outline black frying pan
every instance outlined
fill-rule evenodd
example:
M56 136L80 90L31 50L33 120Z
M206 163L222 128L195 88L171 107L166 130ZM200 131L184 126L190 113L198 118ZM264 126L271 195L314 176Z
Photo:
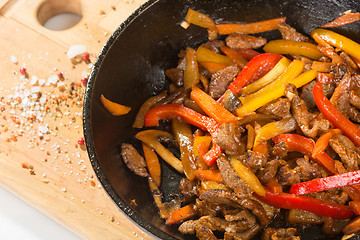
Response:
M123 23L119 27L110 38L100 53L92 72L87 87L84 108L84 133L91 162L97 176L114 203L126 214L139 225L153 235L162 239L194 239L194 237L181 235L177 230L177 226L167 227L159 216L148 187L147 180L137 176L128 170L120 156L120 145L124 142L131 143L140 150L139 142L133 138L137 131L131 128L132 123L137 112L142 103L149 97L159 93L168 87L164 74L165 69L176 66L179 50L184 49L188 46L196 47L207 39L207 31L195 26L191 26L186 30L179 26L183 20L189 7L207 14L219 22L228 21L251 22L283 16L287 16L287 22L301 32L307 34L313 29L337 17L341 13L347 10L360 11L360 5L357 0L238 0L151 0L141 7ZM180 176L165 164L163 164L162 190L166 199L170 199L172 194L177 192ZM133 107L129 115L114 117L104 109L99 100L101 94L112 100ZM355 23L333 30L360 42L360 23ZM308 229L302 232L303 239L339 239L339 236L329 237L322 235L318 229ZM277 31L261 34L270 40L281 37Z

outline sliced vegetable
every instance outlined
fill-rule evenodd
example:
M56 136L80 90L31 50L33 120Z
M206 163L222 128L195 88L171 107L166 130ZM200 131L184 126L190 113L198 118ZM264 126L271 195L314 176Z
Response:
M148 171L155 184L158 186L156 187L160 187L161 183L161 166L158 158L154 150L143 143L142 145L143 149L144 156L146 163Z
M247 133L247 140L246 149L249 150L253 148L255 137L255 131L253 127L249 124L246 125Z
M197 178L204 181L211 181L221 183L223 182L219 170L214 170L208 169L210 170L196 170L195 173L196 178Z
M229 66L228 64L213 62L201 61L203 62L199 62L199 66L200 65L204 67L211 73L215 73L215 72L225 68Z
M201 13L190 8L189 8L187 12L187 14L185 20L189 23L205 28L215 28L216 26L212 18L211 18L205 14Z
M186 51L186 57L185 55L186 62L186 66L184 72L184 87L187 91L187 89L191 89L194 86L199 83L199 72L198 63L196 59L196 52L195 50L191 48L187 48Z
M210 136L195 136L194 140L193 147L194 156L197 162L198 170L199 168L202 170L207 169L208 167L208 165L204 162L203 157L209 150L210 149L210 145L212 141L212 137Z
M221 147L214 142L212 148L203 156L203 160L210 166L215 163L216 159L218 158L219 154L221 154L223 150L222 151Z
M246 65L248 62L239 52L226 46L221 46L220 48L222 52L226 54L226 56L227 56L235 62L240 69L243 69Z
M273 40L267 43L263 48L264 51L267 52L279 54L292 54L304 56L312 59L317 60L323 56L323 54L318 50L317 46L311 43L306 42L302 42L291 40L281 39L279 40Z
M330 131L320 136L318 140L316 141L315 146L312 155L313 159L314 158L319 154L322 152L324 152L326 148L328 145L330 139L336 134L340 134L342 132L338 129L331 129Z
M356 215L360 215L360 201L356 200L352 201L350 201L349 204L351 208L352 208Z
M224 184L218 182L212 181L202 181L201 184L201 188L199 189L199 193L200 195L204 192L211 189L216 189L220 190L231 191L231 189Z
M325 62L313 61L312 65L312 69L317 71L320 72L330 72L332 67L334 66L334 64L329 62Z
M272 179L271 177L267 184L266 182L266 187L273 193L279 193L283 192L283 190L281 186L275 178L273 177Z
M193 204L190 204L170 213L166 219L166 223L167 225L178 224L188 219L196 216L197 214Z
M328 28L337 27L349 24L360 20L360 13L356 12L354 13L350 12L345 14L344 14L340 16L334 20L323 25L322 28Z
M197 61L202 62L213 62L228 65L232 65L233 63L233 61L228 57L224 55L216 53L207 48L203 47L200 46L196 51L196 57Z
M235 49L240 55L248 61L249 61L253 58L258 55L260 55L260 53L252 49L245 49L239 48L241 49Z
M101 95L100 99L103 105L112 115L117 116L124 115L128 113L131 109L131 107L128 107L115 102L111 101L108 99L103 95Z
M217 29L219 34L226 35L227 35L234 32L238 32L247 34L251 34L264 32L274 30L276 30L279 23L284 23L286 19L286 17L279 17L281 18L276 18L257 22L249 23L232 23L216 24Z
M313 93L316 105L326 119L328 119L334 127L339 128L343 133L345 135L349 138L358 146L360 146L360 129L347 118L333 105L331 103L326 97L322 91L323 87L320 83L316 83L313 89Z

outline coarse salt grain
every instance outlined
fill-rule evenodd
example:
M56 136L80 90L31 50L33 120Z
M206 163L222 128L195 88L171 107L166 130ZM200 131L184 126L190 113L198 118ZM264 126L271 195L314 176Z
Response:
M10 61L13 63L18 63L18 59L14 56L12 56L14 55L10 56Z
M35 86L33 87L32 87L30 91L32 92L30 93L38 93L42 90L41 89L39 86ZM33 96L35 98L38 96Z
M74 45L70 46L70 47L67 52L67 55L69 59L73 58L81 54L86 53L86 46L81 44L76 44L78 45Z
M33 86L37 85L38 81L38 77L36 76L32 76L30 81L30 85L34 85Z
M59 79L60 78L56 75L54 75L50 76L47 80L46 85L48 86L52 85L50 84L56 85Z

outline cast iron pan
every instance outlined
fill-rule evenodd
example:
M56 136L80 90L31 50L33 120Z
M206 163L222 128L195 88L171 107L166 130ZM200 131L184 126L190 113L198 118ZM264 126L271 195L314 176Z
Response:
M324 0L320 1L308 0L198 0L151 0L142 6L123 23L117 29L110 38L100 53L92 71L87 87L84 105L84 132L88 151L91 162L97 176L107 192L117 206L135 222L153 236L163 239L194 239L194 237L181 235L177 230L177 226L167 227L159 217L148 187L147 180L137 176L128 170L120 157L120 145L124 142L132 143L141 152L139 142L135 140L134 135L138 132L130 127L137 112L142 103L149 97L159 93L167 88L167 81L164 75L164 69L176 66L178 52L188 46L196 47L207 38L207 31L195 26L191 26L186 30L180 26L189 7L207 14L220 22L250 22L283 16L287 16L287 22L301 32L307 34L313 29L337 17L341 13L347 10L360 11L360 5L357 0ZM164 193L165 200L171 199L172 194L177 193L180 176L164 163L161 168L163 172L161 189ZM99 100L101 94L114 101L132 107L130 113L124 116L114 117L102 106ZM344 27L338 28L334 30L351 38L356 41L360 42L360 23L354 23ZM322 234L317 228L302 231L302 239L333 239ZM262 35L270 40L280 38L278 31L272 31ZM339 235L332 238L339 239Z

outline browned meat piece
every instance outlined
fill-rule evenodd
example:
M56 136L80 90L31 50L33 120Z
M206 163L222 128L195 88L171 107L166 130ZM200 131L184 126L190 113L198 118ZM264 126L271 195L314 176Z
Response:
M224 212L224 219L230 222L235 221L240 221L244 222L247 226L251 227L255 225L256 223L256 217L249 211L245 209L233 209Z
M249 240L254 238L262 229L262 228L260 225L256 224L251 228L243 232L239 233L228 233L226 237L228 238L226 240L232 239L230 240ZM223 239L225 240L225 238Z
M286 157L286 156L288 152L288 147L286 143L281 142L277 144L272 148L271 155L276 159L280 159Z
M214 73L211 78L209 85L209 94L212 98L217 99L223 95L227 89L229 85L234 79L238 74L239 70L237 66L235 65L231 65Z
M350 104L350 93L343 93L339 98L336 104L337 109L346 117L351 119L351 120L356 122L360 122L360 113L355 107Z
M205 43L201 44L201 46L206 48L216 53L220 53L221 52L220 47L225 46L225 42L221 40L211 40L213 41L209 41Z
M286 161L282 160L272 160L268 162L267 162L264 168L260 169L257 175L261 181L261 182L266 183L267 183L271 180L269 179L275 178L276 175L279 168L279 167L284 166L287 164Z
M181 193L184 197L186 201L190 201L195 199L199 193L199 188L196 182L188 179L189 178L183 178L180 182L179 189Z
M358 165L360 162L360 156L358 151L354 144L346 136L338 134L331 139L330 138L329 144L334 151L339 155L344 166L348 171L354 171L359 169Z
M199 240L218 240L218 239L209 228L205 228L207 227L200 225L202 224L198 224L196 230L196 235Z
M356 90L351 90L350 93L350 103L357 108L360 109L360 99L359 92L354 91Z
M325 119L316 119L317 115L309 112L307 108L306 104L298 95L297 91L296 86L292 84L288 84L285 89L285 94L287 98L291 101L291 109L294 117L297 123L304 134L306 136L311 138L315 138L318 134L319 131L327 131L330 127L330 122Z
M183 86L183 79L184 75L183 71L177 68L171 68L166 70L165 71L165 76L169 78L177 87L179 87Z
M197 198L195 202L195 207L194 207L196 211L199 216L204 216L208 215L213 216L217 216L221 214L222 214L222 212L230 208L226 205L220 205L205 201L201 201L201 200Z
M250 35L238 33L236 32L234 33L232 33L226 37L225 42L226 40L226 45L230 47L235 49L240 48L251 49L255 49L259 48L263 46L267 43L267 39L260 37L255 37Z
M349 67L345 64L336 64L332 65L330 73L334 74L335 80L335 82L339 83L344 76L345 74L349 72Z
M257 153L250 150L244 154L238 157L238 161L239 160L248 167L254 172L259 169L263 167L266 164L267 160L267 156L265 156L262 154Z
M189 220L185 222L184 222L179 226L178 230L183 234L195 234L197 222L197 220Z
M259 109L257 112L267 114L273 114L280 117L285 118L291 117L290 110L290 101L286 98L280 98L274 102L272 102L265 106Z
M239 177L235 171L232 167L230 161L223 155L221 155L217 160L217 165L219 169L221 176L225 185L234 190L234 191L239 198L244 198L252 196L252 191L251 189L245 181L239 178Z
M280 185L291 185L295 183L299 183L300 181L300 173L299 167L297 167L293 169L291 169L287 166L283 166L281 167L280 167L277 174L277 178Z
M299 240L301 239L297 236L295 236L297 230L294 228L281 228L277 229L269 227L267 228L266 228L263 234L261 239L264 240Z
M309 38L302 34L296 31L296 29L285 23L281 23L279 24L278 25L278 30L279 30L281 34L283 39L297 41L301 42L305 42L309 41Z
M216 143L224 150L226 154L231 155L237 155L241 154L245 152L245 145L241 140L241 135L244 130L239 124L235 123L224 123L219 126L218 134L217 132L216 137Z
M127 166L131 171L140 176L144 177L148 177L149 175L146 168L146 163L144 159L138 152L131 144L123 143L121 146L121 154L124 161Z
M347 194L341 190L337 189L332 189L330 192L330 190L326 192L320 192L308 194L311 196L315 198L333 203L337 204L341 204L341 205L345 204L348 200L349 199Z
M243 208L251 210L252 213L258 218L261 225L263 226L267 225L270 221L270 219L267 213L262 205L257 201L252 199L246 198L238 198L235 193L222 190L215 189L211 189L201 194L200 197L201 200L210 202L215 203L220 205L222 204L230 206L236 208Z
M310 162L309 158L307 157L303 158L300 158L296 160L296 162L300 168L300 173L301 181L308 181L313 179L322 177L321 169L316 163Z
M301 99L305 102L308 109L312 109L316 107L315 101L313 95L313 88L316 83L316 81L311 81L311 82L307 84L302 87L302 91L300 95Z
M239 98L231 91L225 91L224 96L223 94L223 99L221 103L225 109L226 108L228 111L232 112L236 110L241 104L241 102Z

